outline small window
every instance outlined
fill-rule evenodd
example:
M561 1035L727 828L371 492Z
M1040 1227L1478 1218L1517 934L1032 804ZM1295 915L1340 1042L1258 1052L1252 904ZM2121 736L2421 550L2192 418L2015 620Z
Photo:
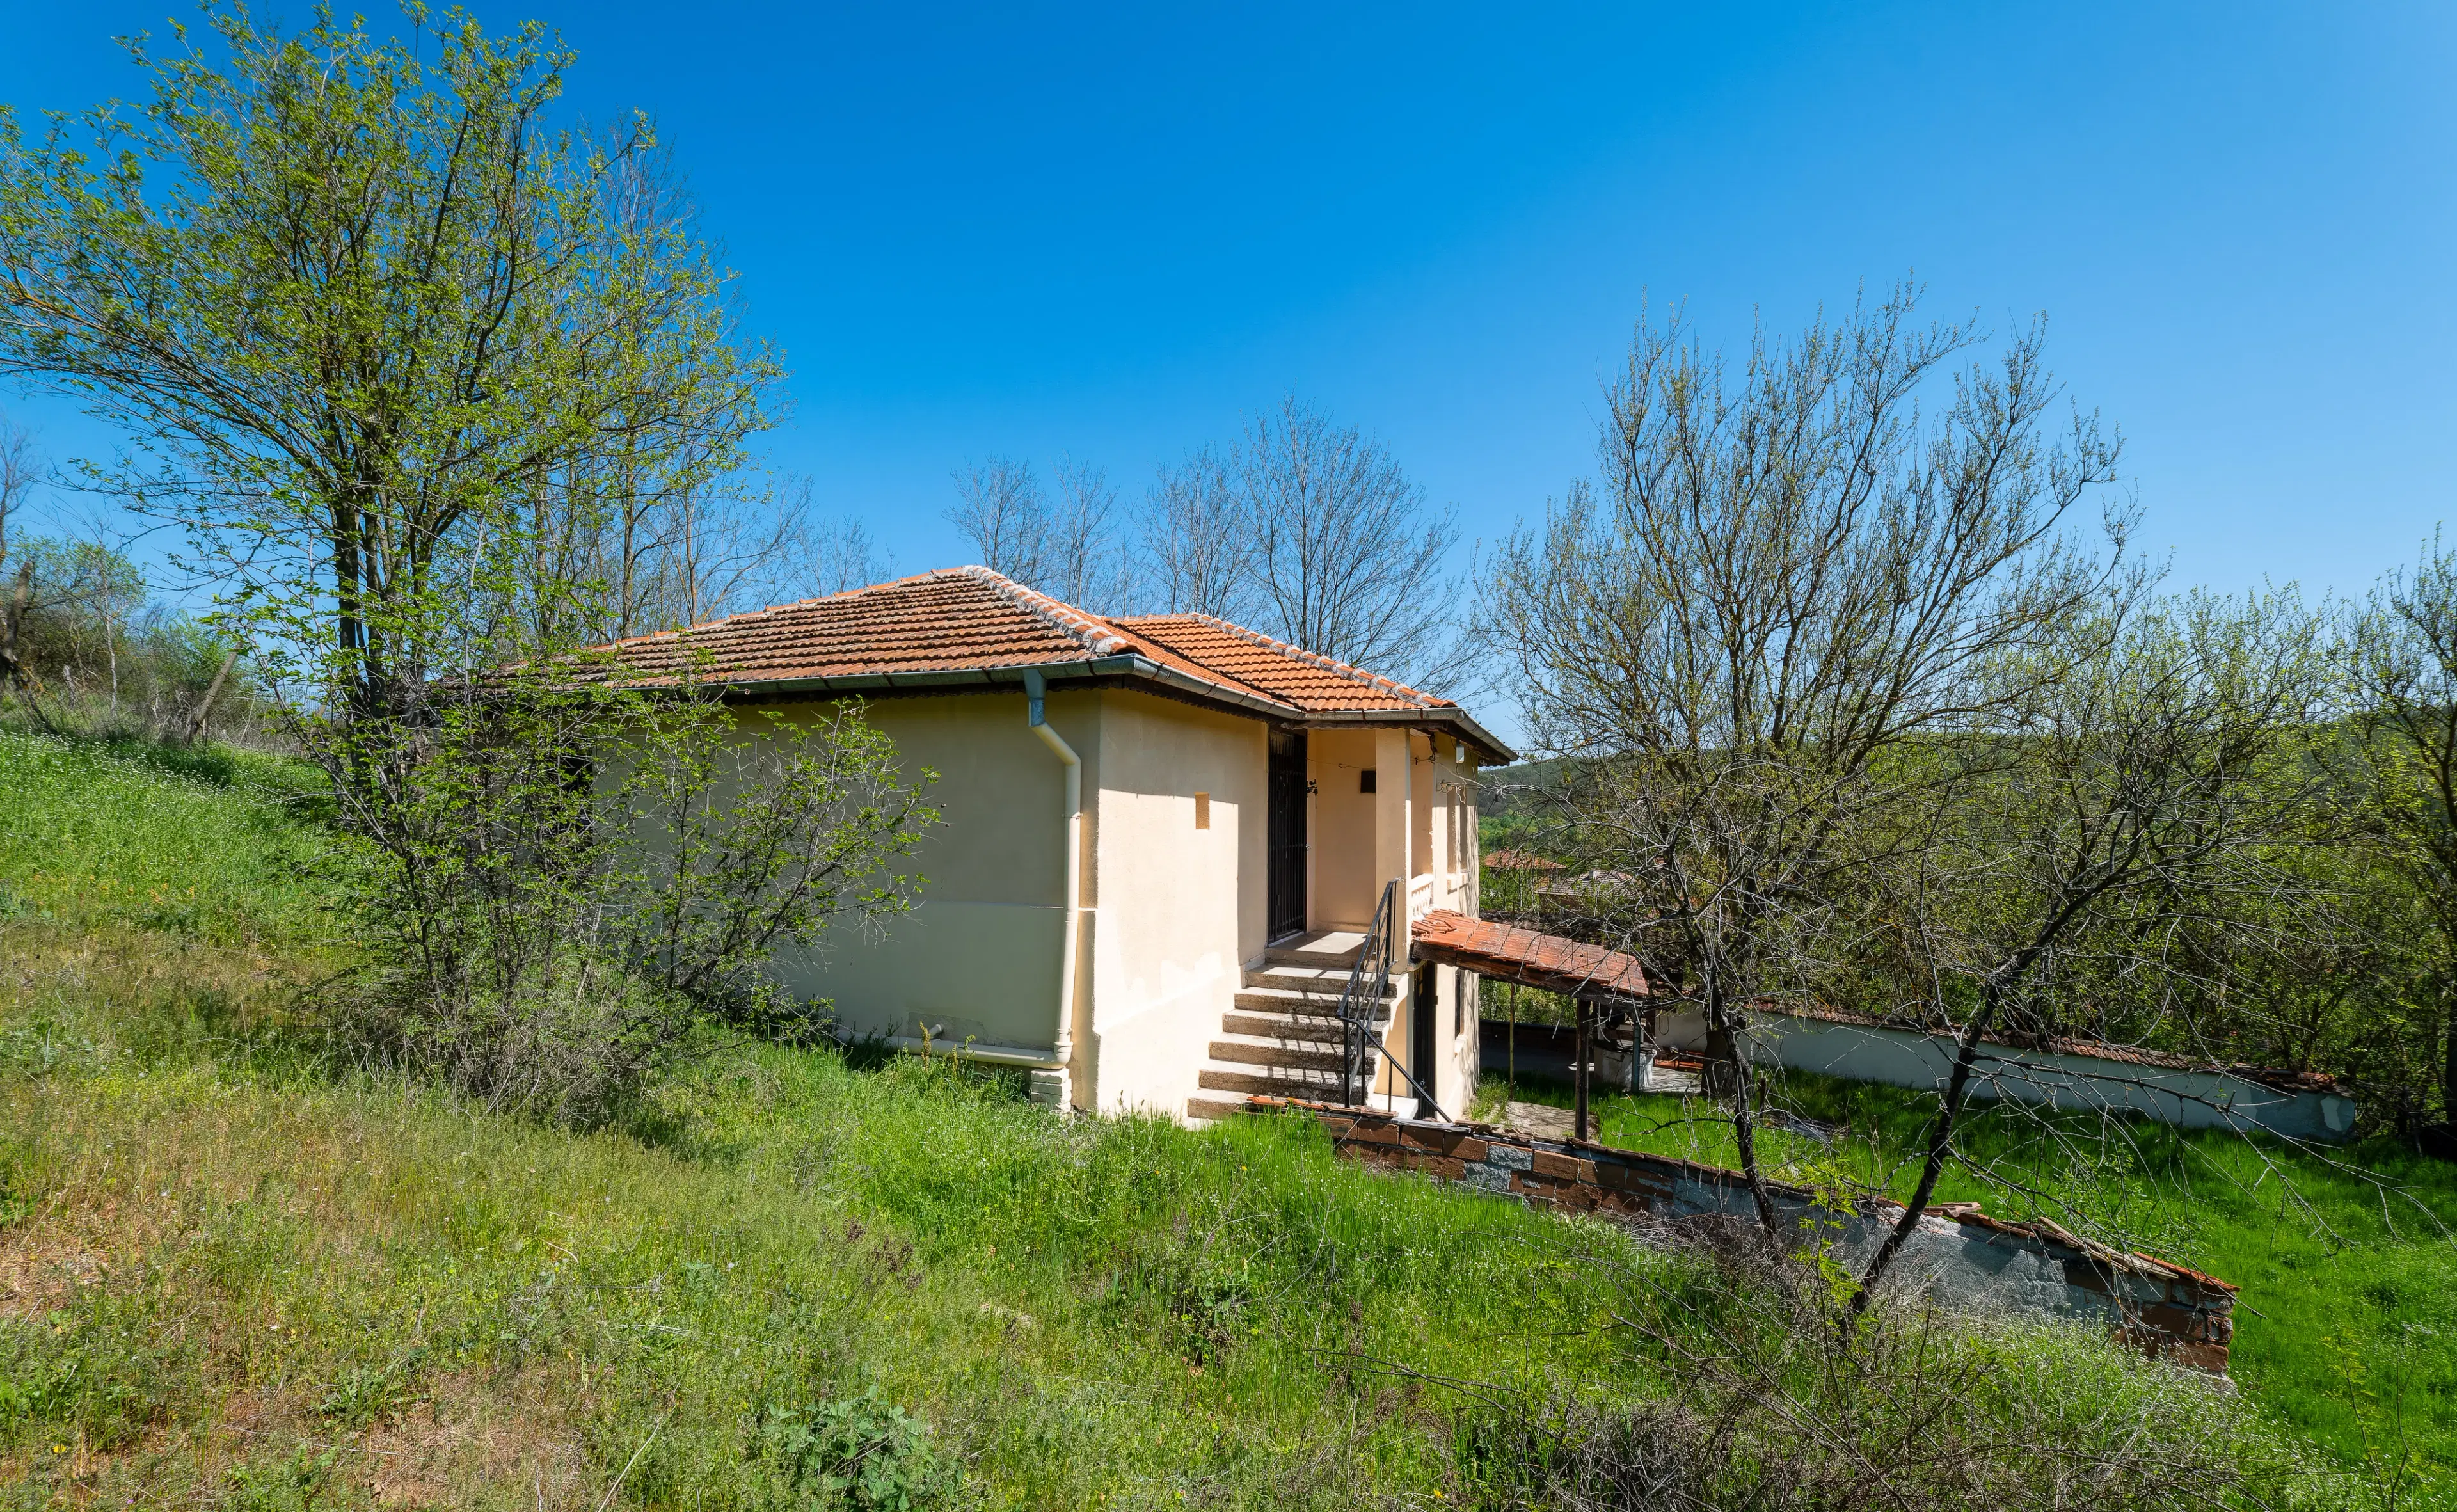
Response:
M1194 804L1195 828L1199 830L1208 830L1210 826L1210 794L1198 791L1193 795Z
M1363 769L1360 773L1360 794L1376 794L1376 769Z

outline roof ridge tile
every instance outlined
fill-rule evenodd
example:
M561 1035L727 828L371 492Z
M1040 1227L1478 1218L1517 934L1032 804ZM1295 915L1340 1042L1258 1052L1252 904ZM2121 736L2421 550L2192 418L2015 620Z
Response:
M1131 648L1132 642L1110 625L1055 598L1027 588L985 566L969 565L940 572L970 577L1012 605L1084 645L1095 656Z

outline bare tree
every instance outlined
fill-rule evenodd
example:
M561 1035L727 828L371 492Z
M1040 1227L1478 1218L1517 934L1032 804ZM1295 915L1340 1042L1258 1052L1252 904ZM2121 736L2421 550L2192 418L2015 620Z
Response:
M1234 463L1249 552L1249 571L1269 630L1291 642L1364 668L1422 679L1448 649L1454 601L1442 570L1458 534L1452 513L1432 514L1421 487L1409 480L1391 454L1352 427L1334 427L1324 414L1289 397L1274 413L1252 419Z
M1047 521L1043 582L1033 584L1061 600L1098 613L1113 613L1123 609L1125 556L1116 528L1117 489L1103 467L1063 461L1057 469L1059 503Z
M1180 464L1162 466L1146 501L1138 549L1140 589L1148 608L1154 611L1201 613L1230 620L1245 619L1251 595L1248 558L1249 526L1229 460L1207 446L1188 454Z
M824 596L868 586L894 575L893 563L862 522L850 516L821 516L805 509L800 525L794 565L800 591L786 596Z
M1774 1222L1756 1150L1753 1076L1738 1041L1752 1003L1814 994L1850 944L1838 907L1883 855L1880 843L1932 779L1922 764L1886 758L1974 725L2008 695L1988 674L2007 658L2056 643L2106 585L2118 550L2103 561L2065 530L2069 510L2112 476L2117 443L2079 413L2060 445L2046 434L2057 391L2042 365L2036 325L2010 343L1994 370L1976 365L1959 377L1938 424L1923 427L1916 398L1945 362L1978 340L1967 324L1913 325L1914 290L1905 287L1834 326L1820 319L1788 346L1756 338L1737 383L1673 321L1641 324L1601 429L1601 487L1582 484L1498 553L1487 618L1522 688L1530 726L1552 750L1599 757L1574 800L1582 841L1600 866L1621 875L1603 927L1701 1012L1730 1099L1740 1159L1765 1222Z
M1022 583L1037 586L1048 571L1049 504L1027 462L992 458L956 475L959 501L944 516L966 537L980 564Z

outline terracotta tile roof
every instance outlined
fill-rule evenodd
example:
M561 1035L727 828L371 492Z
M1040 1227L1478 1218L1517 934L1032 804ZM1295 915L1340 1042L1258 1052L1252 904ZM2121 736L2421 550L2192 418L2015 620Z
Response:
M1486 868L1501 870L1559 871L1565 869L1562 863L1533 853L1516 849L1503 848L1492 852L1485 857L1482 863Z
M1622 997L1643 997L1649 991L1638 959L1590 943L1445 910L1433 910L1413 922L1412 935L1417 953L1483 975L1518 981L1562 993L1598 992Z
M635 672L658 677L696 666L701 676L735 685L1056 667L1126 654L1243 706L1295 718L1310 714L1371 715L1422 711L1464 715L1453 702L1207 615L1156 615L1113 619L1088 613L981 567L947 569L604 646Z
M1085 659L1122 648L1125 640L1114 629L992 574L957 570L936 571L825 597L754 611L681 630L621 641L609 648L635 672L671 673L699 662L706 676L746 683L891 673L981 669Z
M1307 710L1422 709L1457 707L1447 700L1212 616L1196 614L1125 616L1114 623L1190 660Z

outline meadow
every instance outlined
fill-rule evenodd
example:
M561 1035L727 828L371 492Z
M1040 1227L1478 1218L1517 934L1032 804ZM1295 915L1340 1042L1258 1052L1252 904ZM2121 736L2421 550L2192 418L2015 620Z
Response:
M10 1505L742 1507L898 1504L825 1499L789 1473L794 1434L846 1410L909 1425L955 1477L935 1503L1053 1508L1544 1505L1521 1450L1579 1421L1657 1421L1694 1395L1724 1288L1705 1261L1621 1232L1343 1164L1307 1122L1255 1118L1195 1133L1160 1120L1060 1120L1029 1104L1013 1079L908 1058L859 1064L831 1050L726 1042L610 1126L575 1129L493 1115L351 1058L318 1037L316 993L351 961L350 914L309 787L276 758L82 745L0 731L0 1460ZM2132 1433L2236 1481L2232 1505L2427 1505L2440 1492L2322 1422L2302 1426L2279 1382L2296 1361L2246 1342L2245 1392L2221 1392L2075 1330L1955 1328L1918 1336L1923 1350L1993 1388L1970 1420L2028 1443ZM1637 1290L1663 1298L1666 1336L1615 1328L1602 1302ZM1643 1101L1610 1110L1624 1142L1671 1137ZM1850 1411L1880 1419L1893 1383L1847 1381ZM2002 1477L1951 1504L1994 1505L2030 1472L2008 1459ZM1765 1506L1788 1462L1770 1453L1744 1470ZM2283 1283L2240 1274L2256 1305L2284 1308ZM2413 1439L2430 1418L2385 1403Z

